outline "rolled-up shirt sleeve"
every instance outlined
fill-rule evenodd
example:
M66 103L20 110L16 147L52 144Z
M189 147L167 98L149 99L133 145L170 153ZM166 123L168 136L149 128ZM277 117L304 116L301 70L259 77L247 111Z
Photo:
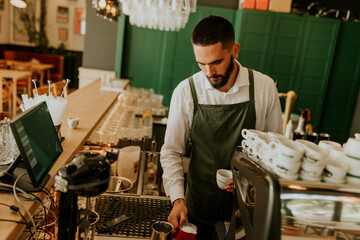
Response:
M281 106L278 92L276 87L273 81L271 85L268 89L269 95L268 100L268 104L265 119L266 126L265 127L265 132L272 131L272 132L276 132L281 134L283 133L282 131L283 123Z
M167 196L170 196L171 202L172 202L180 198L184 198L184 173L182 156L185 152L185 144L186 140L189 136L189 105L192 101L191 96L189 96L185 93L184 88L187 88L187 81L179 84L175 89L173 93L169 110L169 114L166 132L165 135L164 144L161 149L161 155L160 160L163 171L163 182L165 191Z

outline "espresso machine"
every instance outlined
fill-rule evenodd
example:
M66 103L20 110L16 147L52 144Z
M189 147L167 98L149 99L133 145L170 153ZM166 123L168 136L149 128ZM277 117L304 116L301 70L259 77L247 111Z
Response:
M55 189L60 192L59 209L59 219L58 240L91 239L89 229L91 222L89 218L92 212L89 208L90 204L89 198L101 194L107 190L111 173L110 162L101 154L85 153L74 156L74 159L60 169L55 177ZM78 210L78 196L87 197L86 209Z
M220 224L217 231L218 239L239 239L235 236L239 229L244 229L248 240L256 240L305 239L360 239L360 190L359 185L345 184L335 184L323 182L311 182L300 180L287 180L279 178L268 168L250 158L245 150L237 149L234 154L231 164L234 179L235 191L235 203L233 215L228 231Z

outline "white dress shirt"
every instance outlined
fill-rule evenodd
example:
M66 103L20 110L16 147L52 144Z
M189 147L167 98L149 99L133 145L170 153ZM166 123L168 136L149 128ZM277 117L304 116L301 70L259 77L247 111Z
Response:
M180 198L184 198L184 174L182 157L185 152L185 143L189 136L193 115L193 100L188 79L186 79L178 84L173 93L170 104L168 120L164 143L161 150L161 157L160 159L163 170L163 181L166 194L169 196L172 202ZM268 76L254 70L255 109L256 113L256 129L267 132L269 131L273 132L282 133L282 116L279 98L277 90L273 80ZM235 60L239 68L239 72L234 85L228 92L222 92L212 87L205 75L202 71L196 73L193 77L199 104L219 104L224 105L249 101L249 76L247 68L241 66L239 62Z

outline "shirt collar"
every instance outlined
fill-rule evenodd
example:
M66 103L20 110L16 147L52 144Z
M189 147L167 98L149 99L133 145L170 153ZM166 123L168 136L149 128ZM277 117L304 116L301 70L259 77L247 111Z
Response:
M248 74L248 72L246 68L241 66L241 65L235 58L235 63L239 68L239 72L236 78L236 80L233 86L226 94L230 94L234 93L238 91L240 87L247 86L249 85ZM214 88L211 85L209 81L204 74L205 82L205 89L208 90L218 90Z

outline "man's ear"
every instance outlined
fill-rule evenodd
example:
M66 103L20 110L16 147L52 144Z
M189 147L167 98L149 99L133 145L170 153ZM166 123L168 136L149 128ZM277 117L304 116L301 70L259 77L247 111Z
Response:
M239 43L235 43L232 48L232 52L234 59L237 59L239 53L239 49L240 45Z

